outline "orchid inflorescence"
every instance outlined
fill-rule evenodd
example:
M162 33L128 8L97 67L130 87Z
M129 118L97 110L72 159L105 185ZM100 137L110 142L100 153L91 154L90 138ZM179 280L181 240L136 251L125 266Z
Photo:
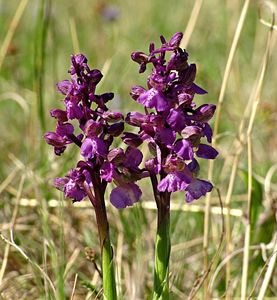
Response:
M71 57L71 67L69 71L71 75L71 80L65 80L57 84L57 88L65 97L64 102L65 110L57 109L50 110L51 116L57 119L56 131L46 133L45 138L47 143L54 146L54 150L57 155L61 155L65 150L67 145L73 143L80 147L80 152L84 159L77 163L77 167L69 171L67 175L63 178L56 178L54 184L57 188L62 190L67 198L71 198L75 201L80 201L90 194L92 196L90 188L105 190L107 183L112 181L116 182L117 187L112 190L110 197L111 203L118 208L122 208L130 205L139 200L141 194L141 190L135 183L136 180L140 179L143 173L138 167L142 159L142 153L137 149L133 147L128 147L125 151L120 148L111 148L114 138L120 136L124 129L123 115L119 112L113 112L109 110L106 105L108 101L113 99L114 93L106 93L99 95L95 94L96 86L100 82L102 75L100 71L95 69L91 70L87 64L87 60L84 55L78 54ZM79 124L79 129L75 128L70 122L73 120L77 120ZM82 133L75 133L78 129Z
M204 90L194 83L196 72L196 66L187 62L188 56L187 52L179 47L182 37L182 33L175 33L168 43L162 35L161 38L162 46L157 50L152 42L149 47L149 55L142 52L133 52L131 58L140 65L139 73L145 72L147 64L153 64L153 69L147 80L147 89L140 86L133 86L131 93L132 98L145 107L145 115L138 112L130 112L125 121L131 125L139 127L139 132L137 138L147 142L153 157L146 161L145 167L151 175L161 174L161 179L157 187L158 191L165 192L185 191L186 202L190 202L201 197L212 189L212 183L196 178L200 167L195 157L210 159L214 159L218 153L214 148L201 142L201 138L205 137L210 144L212 140L212 130L208 122L212 117L216 107L212 104L204 104L198 107L193 101L195 94L206 94ZM168 52L172 54L166 63L166 56Z

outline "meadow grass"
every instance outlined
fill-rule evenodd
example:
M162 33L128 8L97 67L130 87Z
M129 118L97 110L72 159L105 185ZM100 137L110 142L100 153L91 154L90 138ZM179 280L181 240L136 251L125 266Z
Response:
M137 65L130 60L130 53L135 50L147 51L149 41L157 42L161 33L168 39L176 30L185 32L183 45L189 53L189 61L197 64L198 72L196 82L209 91L204 100L196 98L198 105L203 101L218 104L213 126L215 137L213 143L221 154L213 163L201 162L201 178L209 177L216 187L210 195L189 205L185 204L182 193L175 193L172 199L170 282L171 299L277 299L277 274L276 270L277 242L276 214L277 208L277 137L276 133L277 111L277 88L276 21L277 10L275 1L226 0L192 1L144 1L84 1L19 0L15 1L0 1L0 133L0 233L0 299L101 299L101 275L99 271L100 262L97 229L93 209L88 201L73 204L52 187L52 179L63 175L75 165L79 155L73 148L58 159L43 139L44 132L54 130L54 120L49 118L49 109L59 105L60 97L55 89L55 83L68 77L69 59L71 53L81 52L88 56L90 65L103 71L104 78L97 91L113 91L117 95L112 108L125 112L138 109L128 93L133 84L144 84L147 75L138 75ZM119 211L107 203L112 242L114 246L119 299L151 299L156 222L156 211L153 196L147 180L142 180L143 200L134 207ZM115 20L104 18L104 12L111 7L115 10Z

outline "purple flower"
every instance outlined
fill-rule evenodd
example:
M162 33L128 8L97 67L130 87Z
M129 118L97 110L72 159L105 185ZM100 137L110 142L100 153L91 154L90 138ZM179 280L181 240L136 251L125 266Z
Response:
M86 123L84 127L84 131L86 135L87 136L92 138L97 136L102 132L104 128L103 124L92 119L89 119Z
M136 184L132 183L130 183L117 187L112 190L110 197L110 201L116 208L120 209L124 208L128 206L132 206L134 203L138 202L142 194L141 190L140 189Z
M198 199L202 196L206 195L206 193L211 191L213 187L213 185L209 182L204 180L198 179L193 179L186 189L186 195L185 193L186 202L189 203L196 199Z
M67 115L68 119L72 120L75 119L81 119L83 117L83 113L82 109L78 104L73 101L67 100L65 100Z
M53 146L56 147L61 147L65 146L66 142L66 141L63 137L58 134L54 132L47 132L44 136L45 139L48 144Z
M95 137L93 138L86 138L83 142L81 148L81 155L85 157L87 159L91 159L95 157L93 156L105 156L107 153L107 148L105 143L102 139Z
M50 111L50 115L55 118L59 121L61 122L65 122L68 121L67 114L67 112L60 109L53 109Z
M62 137L68 137L72 135L74 131L74 128L72 124L68 123L61 123L59 124L58 122L56 129L56 133Z
M169 115L168 115L166 120L167 122L173 130L178 132L182 130L186 125L186 118L184 114L181 110L173 109L171 109Z
M158 185L158 191L163 192L167 191L168 192L184 191L191 181L191 178L187 172L175 171L177 172L170 173L164 178L162 179Z
M138 97L137 101L141 104L142 104L147 108L154 108L158 111L163 111L167 109L168 107L168 102L164 95L156 89L153 88L143 93Z
M195 111L195 115L192 117L197 121L203 122L207 122L213 117L216 107L216 106L212 104L206 104L199 106Z
M191 126L187 126L183 129L181 133L183 138L188 141L190 141L191 145L193 145L193 147L197 147L199 145L201 137L203 137L203 129L198 126L193 125Z
M180 140L178 140L174 146L174 151L177 155L185 160L192 160L194 155L191 143L188 141L184 139Z
M129 112L126 117L125 120L127 123L133 126L137 126L139 127L143 124L141 123L145 123L147 120L148 119L147 116L141 113L137 112Z
M145 167L149 172L153 183L153 176L160 174L162 179L153 188L157 188L160 193L168 192L185 191L188 199L197 199L212 189L212 184L206 181L197 179L199 164L194 157L213 159L219 154L213 147L200 143L204 136L210 144L212 140L212 130L207 122L212 118L216 107L212 104L204 104L198 107L194 101L195 93L200 95L208 93L195 83L197 69L195 64L188 64L188 54L180 45L183 34L177 31L168 41L161 35L161 46L156 49L152 42L149 47L149 54L139 51L132 53L131 58L140 65L139 73L145 72L147 64L151 64L153 68L147 79L147 88L140 86L134 86L130 93L133 99L144 107L146 113L129 113L125 121L139 130L137 135L133 133L124 133L123 142L138 148L142 141L147 143L152 156L145 162ZM169 60L166 62L166 53L170 53ZM136 138L139 142L135 143Z
M71 92L72 88L72 84L69 80L66 80L62 81L57 84L57 88L59 92L60 92L64 95L67 95Z
M111 182L112 180L114 169L115 169L113 164L108 162L106 162L101 166L100 173L101 178L108 182Z
M84 176L80 171L76 169L71 169L65 178L56 178L54 181L54 186L63 191L66 197L71 198L75 201L80 201L86 197L86 193L84 189L83 188L83 182L85 181L85 177Z
M202 158L211 159L215 159L219 152L212 147L208 145L202 144L201 144L198 146L198 150L196 152L197 156Z
M139 135L132 133L125 132L122 136L122 140L128 145L134 147L138 147L143 141L141 137Z
M60 155L64 152L68 144L73 143L80 148L80 154L86 159L78 162L76 168L71 170L64 178L57 178L54 183L56 187L64 192L65 196L70 198L74 201L80 201L88 196L95 207L98 207L97 202L104 199L104 194L107 184L113 180L119 187L114 189L113 198L117 207L126 207L139 200L141 193L138 187L134 182L139 179L145 176L145 171L140 169L139 166L142 160L142 153L137 149L132 147L136 147L142 143L142 138L136 134L125 133L123 136L126 143L132 146L127 148L125 152L120 148L112 148L113 141L117 136L121 135L124 129L123 115L119 112L111 112L106 105L108 101L112 100L115 97L113 93L96 94L96 87L102 77L101 71L94 69L91 70L84 55L79 54L71 56L70 80L64 80L57 84L57 89L65 96L64 101L65 109L52 109L51 114L57 121L56 131L46 133L44 137L47 143L54 147L55 154ZM121 203L118 198L122 192L124 195Z

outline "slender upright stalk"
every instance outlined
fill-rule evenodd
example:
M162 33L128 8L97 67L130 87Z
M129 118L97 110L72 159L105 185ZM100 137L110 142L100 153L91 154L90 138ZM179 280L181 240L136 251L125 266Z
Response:
M155 247L155 260L154 279L154 283L153 300L164 299L169 299L169 261L171 248L170 235L170 193L166 192L157 192L157 181L156 176L151 176L151 180L158 211L157 226L156 240Z
M98 229L100 243L101 255L102 272L103 284L103 298L106 300L116 300L117 298L116 288L115 275L113 261L113 252L110 240L109 231L109 225L106 210L104 196L105 189L101 183L101 179L96 177L98 176L93 176L93 183L94 187L98 187L97 189L94 189L95 196L92 195L91 191L88 191L88 187L86 187L87 193L89 198L93 205L95 210L96 218Z
M105 206L101 205L101 209L99 205L99 207L95 208L97 222L101 249L102 269L103 283L104 299L113 300L117 299L116 290L115 275L113 263L113 252L110 240L109 233L109 227L107 219L106 211Z
M155 255L155 260L154 283L154 290L153 299L169 299L169 277L168 279L169 271L169 261L171 248L170 237L170 203L168 193L160 193L160 198L161 202L158 208L157 232L156 236Z

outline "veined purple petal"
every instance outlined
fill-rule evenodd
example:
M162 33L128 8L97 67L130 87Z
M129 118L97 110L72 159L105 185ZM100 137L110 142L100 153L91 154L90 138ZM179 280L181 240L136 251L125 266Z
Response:
M215 159L218 154L218 151L211 146L204 144L199 144L198 149L196 153L197 156L201 158L211 159Z
M72 83L68 80L64 80L56 84L58 90L64 95L66 95L70 93L72 89Z
M67 115L68 119L81 119L83 115L83 112L81 108L75 103L71 101L66 101L66 107Z
M203 136L203 129L198 126L193 125L191 126L187 126L183 129L181 133L183 138L189 141L190 141L191 145L195 147L196 147L199 145L201 137Z
M81 155L85 157L86 159L90 159L94 157L95 155L104 156L107 154L107 147L105 143L102 139L95 137L93 138L86 138L83 142L81 148Z
M110 197L110 201L116 208L121 209L126 207L131 206L135 203L138 202L142 194L141 190L140 189L136 184L132 183L128 183L117 187L112 190Z
M73 125L69 123L64 123L66 124L57 124L56 131L57 134L63 137L66 137L72 134L73 134L74 130L74 129Z
M195 114L193 117L194 120L202 122L208 122L213 116L216 109L216 105L210 104L204 104L200 106L195 110Z
M125 154L125 158L124 165L127 167L133 168L134 167L138 167L138 166L141 162L143 158L141 151L136 148L131 147L129 146L126 151Z
M125 159L125 155L123 149L121 148L116 148L112 149L108 154L107 157L108 161L113 163L117 165L117 164L121 164L124 160Z
M103 129L103 124L102 124L99 122L95 121L91 119L87 121L84 128L84 131L88 137L94 137L101 133Z
M71 179L65 184L64 189L64 193L66 197L71 198L75 201L80 201L84 198L85 198L87 194L86 194L85 190L80 187L73 179Z
M169 115L168 115L166 120L167 122L174 131L181 131L186 125L186 120L184 115L183 112L180 111L175 109L171 109Z
M50 145L54 146L55 147L64 147L66 143L66 140L61 136L54 132L46 132L44 136L45 141Z
M160 141L162 143L168 146L170 146L174 143L176 136L175 132L172 130L168 128L162 128L158 130L156 136Z
M127 123L133 126L137 126L140 127L142 123L143 123L147 120L147 116L139 112L129 112L126 117L125 120Z
M189 141L185 140L186 139L182 139L178 141L177 141L173 149L176 154L180 157L181 157L185 160L192 160L194 155L192 147Z
M138 147L143 142L141 137L137 134L126 132L124 132L122 136L122 139L124 143L130 146L134 147Z
M64 190L65 183L66 184L67 184L69 180L70 179L66 177L64 178L55 178L53 182L53 185L58 189L62 191Z
M103 119L109 122L116 122L120 120L123 120L123 116L122 113L118 112L115 112L108 111L104 112L101 116Z
M178 95L178 99L179 105L181 105L190 106L194 96L190 93L183 92L179 94Z
M53 109L50 111L50 115L55 118L59 120L60 122L64 122L68 121L67 114L67 112L60 109Z
M157 111L163 111L167 109L168 109L169 105L167 100L163 93L153 88L151 88L151 89L145 92L138 97L137 101L143 105L147 108L156 108Z
M185 198L187 203L189 203L193 201L194 200L198 199L202 196L206 195L206 193L211 191L213 187L213 185L209 182L204 180L198 179L193 179L189 185L187 186L186 191Z
M164 178L162 179L158 185L158 191L163 192L167 191L168 192L184 191L187 187L189 183L190 183L192 179L189 175L189 172L175 171L177 172L170 173Z
M133 86L130 93L131 97L135 100L137 100L140 96L141 95L147 91L142 87L140 86Z
M157 158L150 158L152 159L148 159L145 163L145 167L152 175L152 173L157 174L159 173L161 167L160 167L158 163Z

